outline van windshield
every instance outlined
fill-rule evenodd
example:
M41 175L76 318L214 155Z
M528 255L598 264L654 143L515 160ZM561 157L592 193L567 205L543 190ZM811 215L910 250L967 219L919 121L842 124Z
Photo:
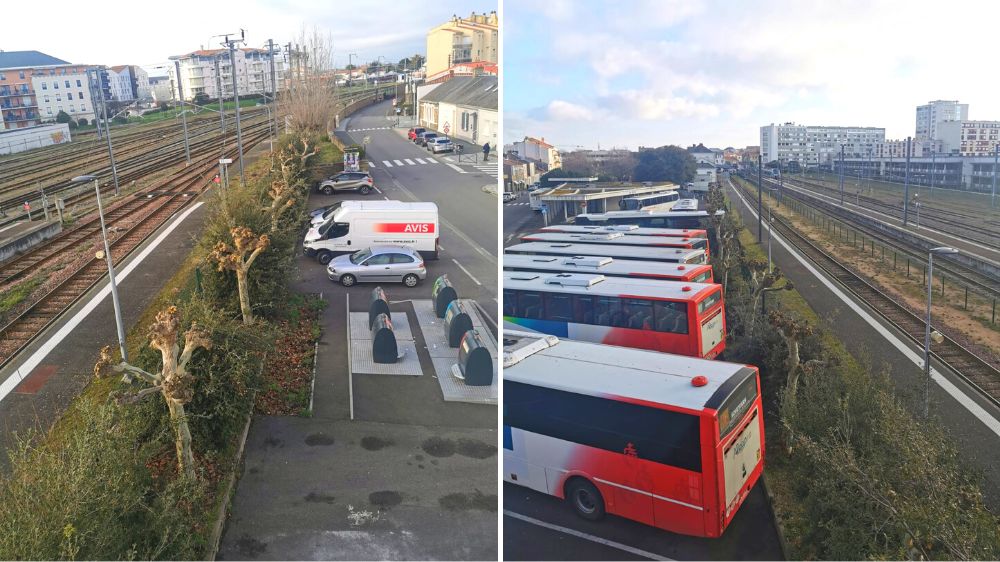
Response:
M350 257L351 262L356 265L361 263L373 254L370 249L365 249L354 253Z

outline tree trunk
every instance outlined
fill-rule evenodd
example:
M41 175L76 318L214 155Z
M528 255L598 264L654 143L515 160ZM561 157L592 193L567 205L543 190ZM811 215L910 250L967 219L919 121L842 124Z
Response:
M237 268L236 272L238 284L238 291L242 315L244 324L250 324L253 322L253 318L249 298L249 290L247 276L247 272L242 268Z
M196 477L195 470L195 463L191 444L192 439L183 404L164 395L167 402L172 422L176 427L176 438L175 443L179 469L186 477L193 479Z

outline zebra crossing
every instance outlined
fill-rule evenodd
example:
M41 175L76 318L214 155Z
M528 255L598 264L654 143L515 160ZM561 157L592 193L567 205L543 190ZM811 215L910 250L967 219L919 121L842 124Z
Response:
M435 159L430 157L424 158L408 158L388 160L382 160L381 165L387 168L398 167L409 165L419 165L440 164L440 162ZM375 162L369 161L369 165L375 165Z
M345 132L361 132L368 131L385 130L389 130L394 128L392 127L374 127L370 128L349 129Z
M504 206L526 206L531 204L528 202L509 202L504 204L506 205Z
M479 164L474 164L473 167L480 172L487 174L496 179L499 175L499 166L497 162L491 162L487 161Z
M466 174L471 172L453 163L455 159L448 157L442 157L443 161L429 156L421 158L417 157L381 160L380 164L375 161L369 161L369 167L377 167L380 165L386 168L409 166L432 165L443 164L453 169L458 173ZM483 162L471 165L476 171L486 174L496 179L499 175L499 163L495 162Z

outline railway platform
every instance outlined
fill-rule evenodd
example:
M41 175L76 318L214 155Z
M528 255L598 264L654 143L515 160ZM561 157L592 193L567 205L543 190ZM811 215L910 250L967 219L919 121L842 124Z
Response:
M57 235L62 231L62 224L58 220L42 221L29 221L25 220L4 226L0 226L0 263L30 248L47 239Z

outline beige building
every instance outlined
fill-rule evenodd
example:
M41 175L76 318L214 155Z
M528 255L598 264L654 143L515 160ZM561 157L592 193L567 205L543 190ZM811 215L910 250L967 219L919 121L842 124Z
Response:
M454 16L443 24L432 29L427 35L426 72L428 76L433 76L459 64L483 61L497 63L499 46L498 28L499 22L497 14L494 10L488 14L477 14L473 12L469 18L461 18Z
M962 121L945 121L937 125L938 138L942 141L944 151L951 153L956 153L962 156L992 156L1000 136L1000 121L964 120Z
M218 61L223 97L232 97L233 91L232 68L228 49L197 50L185 55L170 57L170 60L179 60L181 84L185 101L191 101L198 93L203 93L213 100L220 97L218 85L219 77L216 73L216 61ZM234 56L236 67L237 83L240 95L271 94L271 63L268 49L241 48L235 50ZM284 78L283 64L276 58L275 72L275 85L281 85ZM177 92L175 65L171 64L167 69L174 97Z
M515 152L520 159L534 162L541 166L545 171L556 169L562 167L562 159L558 150L552 145L545 142L544 138L538 139L531 137L525 137L523 141L518 141L512 144L512 151Z

